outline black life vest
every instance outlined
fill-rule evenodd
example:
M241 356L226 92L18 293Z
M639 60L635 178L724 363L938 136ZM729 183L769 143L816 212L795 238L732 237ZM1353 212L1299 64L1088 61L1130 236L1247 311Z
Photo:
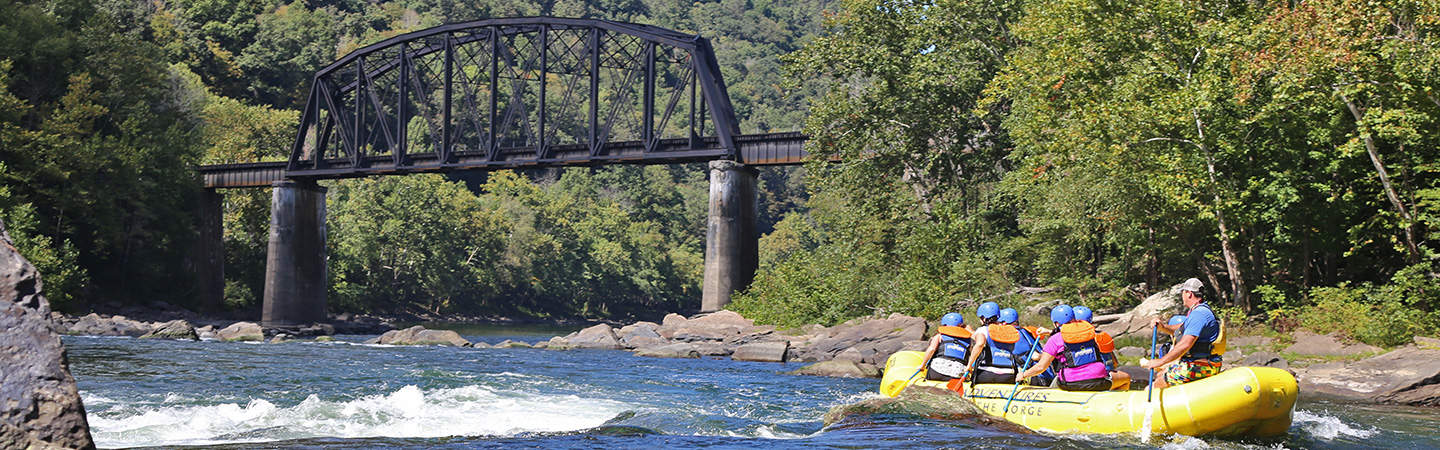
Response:
M1223 350L1217 351L1215 340L1218 340L1223 332L1223 324L1219 322L1219 318L1215 315L1213 310L1205 303L1200 303L1193 308L1187 313L1187 317L1197 309L1202 307L1206 308L1215 319L1219 328L1213 340L1207 341L1197 335L1195 342L1187 352L1181 359L1186 362L1198 360L1215 360L1219 353L1223 353Z
M955 327L941 326L940 331L940 345L936 353L928 363L928 368L932 371L956 378L963 376L965 370L964 366L968 363L971 344L971 332L963 327Z

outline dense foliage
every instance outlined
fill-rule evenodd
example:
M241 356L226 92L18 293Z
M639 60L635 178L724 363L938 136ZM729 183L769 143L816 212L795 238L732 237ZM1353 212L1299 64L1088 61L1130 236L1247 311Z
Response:
M1440 71L1440 5L1426 0L1211 1L985 0L743 2L436 0L282 2L278 0L184 0L140 3L84 0L0 0L0 217L40 268L58 305L75 310L106 301L195 303L187 266L194 236L195 164L278 159L290 141L310 75L354 48L449 21L534 15L609 18L695 32L713 40L745 133L805 128L820 159L803 169L761 172L761 271L734 308L774 323L835 322L882 311L934 316L988 299L1017 302L1016 286L1055 286L1069 300L1114 309L1190 276L1205 279L1218 303L1279 328L1305 327L1390 345L1440 322ZM331 303L341 310L560 316L641 315L695 307L703 258L705 182L701 167L679 166L349 180L329 184ZM231 308L254 308L259 301L268 224L268 191L225 192L226 299Z
M1071 300L1116 307L1136 300L1124 288L1142 283L1149 292L1192 276L1207 280L1219 302L1277 324L1346 332L1371 342L1395 344L1438 325L1440 206L1440 46L1440 5L1426 1L1189 2L1120 2L1073 0L899 2L855 0L840 3L823 36L790 57L797 77L825 79L831 92L818 100L806 122L819 151L837 154L847 162L811 166L812 210L787 217L778 231L764 239L767 264L738 308L776 322L837 321L872 309L934 315L1004 296L1015 285L1060 286Z
M190 265L198 191L194 165L277 159L287 150L312 73L349 52L385 38L445 23L489 18L546 15L601 18L651 24L700 34L712 39L745 132L795 131L802 121L808 83L784 86L780 58L819 31L822 0L783 3L626 1L381 1L181 0L166 2L125 2L82 0L0 0L0 213L25 253L40 266L57 307L76 311L107 304L142 304L157 300L197 305ZM347 181L330 184L332 302L341 310L586 316L648 313L694 308L698 301L706 191L703 166L492 175ZM225 191L226 306L241 309L257 308L262 291L270 198L267 190ZM802 202L801 181L792 169L765 172L765 230Z

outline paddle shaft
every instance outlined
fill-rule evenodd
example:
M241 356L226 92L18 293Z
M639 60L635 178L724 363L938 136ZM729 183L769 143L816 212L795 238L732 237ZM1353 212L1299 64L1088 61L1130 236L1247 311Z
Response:
M1147 403L1153 401L1153 385L1155 370L1156 369L1152 368L1148 370L1149 380L1147 390ZM1152 358L1156 356L1155 354L1157 346L1158 324L1155 324L1152 329L1152 345L1150 355Z
M1002 412L1002 419L1008 412L1009 407L1018 393L1018 389L1022 383L1022 380L1017 380ZM1022 373L1029 368L1031 362L1036 349L1034 348L1034 344L1039 342L1036 340L1027 351L1027 357L1025 362L1016 374Z

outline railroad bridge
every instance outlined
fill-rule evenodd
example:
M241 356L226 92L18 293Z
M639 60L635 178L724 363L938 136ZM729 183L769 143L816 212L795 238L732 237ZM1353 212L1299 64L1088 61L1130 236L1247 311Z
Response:
M755 165L798 165L806 158L800 133L742 135L710 42L703 37L645 25L597 20L541 17L494 19L446 25L398 36L353 52L316 73L292 148L286 161L201 166L205 192L201 216L200 283L205 303L218 306L223 294L222 197L218 189L267 187L273 190L262 319L265 325L284 326L326 321L325 189L318 180L417 173L628 164L670 164L708 161L710 186L701 310L719 310L751 282L758 263Z

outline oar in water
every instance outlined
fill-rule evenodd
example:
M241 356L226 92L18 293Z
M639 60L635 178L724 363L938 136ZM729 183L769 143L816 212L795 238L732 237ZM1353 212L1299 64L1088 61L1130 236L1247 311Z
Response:
M1015 384L1004 408L1002 411L1002 419L1008 411L1009 407L1018 393L1018 389L1023 381L1018 379ZM1031 362L1035 351L1032 343L1032 347L1027 352L1027 359L1021 368L1019 373L1022 373L1029 368Z

